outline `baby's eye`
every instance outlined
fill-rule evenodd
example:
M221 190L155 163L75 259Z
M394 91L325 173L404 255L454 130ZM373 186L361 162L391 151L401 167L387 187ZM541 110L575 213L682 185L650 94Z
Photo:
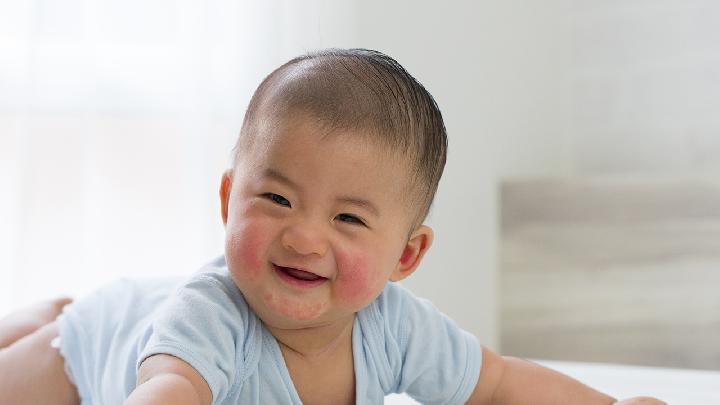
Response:
M280 195L272 193L266 193L262 195L275 203L284 206L291 207L290 203L287 199Z
M340 214L335 218L343 222L351 223L352 224L365 225L364 221L358 217L350 214L348 214L342 213L344 214Z

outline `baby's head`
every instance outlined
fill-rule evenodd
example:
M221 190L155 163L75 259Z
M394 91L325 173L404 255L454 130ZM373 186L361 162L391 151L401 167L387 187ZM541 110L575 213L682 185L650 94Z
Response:
M329 324L349 317L375 299L387 282L401 280L413 272L432 242L432 231L422 223L429 209L445 164L447 141L441 114L429 93L393 59L378 52L366 50L329 50L293 59L273 72L261 83L250 102L235 150L234 167L224 175L221 190L223 219L226 225L226 257L229 270L248 303L269 327L290 328Z
M267 141L268 133L285 118L302 114L315 123L323 136L350 134L361 136L382 150L390 157L404 160L408 170L407 198L417 215L413 223L416 227L426 218L446 162L447 137L441 114L431 94L395 60L377 51L361 49L331 49L294 58L271 73L258 87L247 110L240 136L234 149L236 162L254 146Z

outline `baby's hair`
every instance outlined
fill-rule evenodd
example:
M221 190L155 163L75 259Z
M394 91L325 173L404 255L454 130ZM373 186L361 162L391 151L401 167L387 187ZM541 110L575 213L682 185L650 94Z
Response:
M446 162L447 136L440 110L430 93L394 59L378 51L363 49L327 49L296 57L269 74L257 88L248 106L239 138L234 151L234 158L236 162L242 151L253 144L257 133L272 126L279 119L293 113L304 113L317 120L330 134L339 129L360 131L409 162L411 196L417 210L416 225L422 222L428 213Z

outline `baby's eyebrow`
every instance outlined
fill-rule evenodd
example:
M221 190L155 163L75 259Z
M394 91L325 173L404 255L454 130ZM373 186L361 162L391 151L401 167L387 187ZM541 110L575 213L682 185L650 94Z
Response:
M299 189L299 185L283 174L274 169L270 168L266 168L263 173L263 177L267 177L285 184L295 189Z
M379 216L379 211L373 203L368 200L358 198L350 197L339 197L336 201L343 203L356 206L363 208L368 211L375 216Z

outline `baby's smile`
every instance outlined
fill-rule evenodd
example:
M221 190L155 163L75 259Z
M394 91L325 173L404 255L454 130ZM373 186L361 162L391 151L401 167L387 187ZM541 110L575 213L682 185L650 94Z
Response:
M300 287L309 288L320 286L329 280L327 278L308 271L290 267L285 267L273 264L273 268L281 280L291 285Z

